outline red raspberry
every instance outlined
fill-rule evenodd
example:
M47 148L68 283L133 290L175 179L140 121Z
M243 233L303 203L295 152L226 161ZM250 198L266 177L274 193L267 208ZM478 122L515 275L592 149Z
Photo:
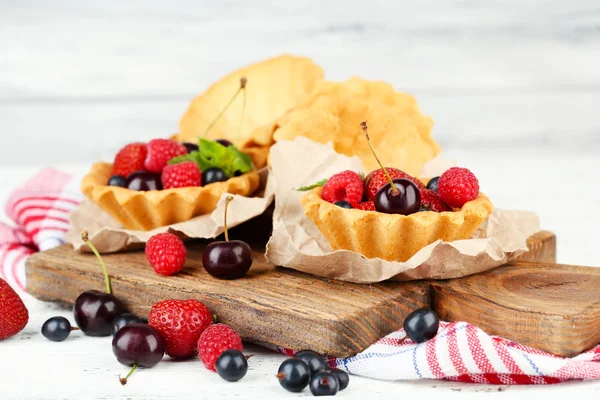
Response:
M122 148L117 154L114 160L112 169L111 176L118 175L126 177L137 171L143 171L145 168L144 164L147 153L146 144L142 143L131 143Z
M21 331L25 327L29 320L29 313L22 300L7 282L0 278L0 340L2 340L15 335Z
M157 330L165 341L167 354L172 357L188 357L195 354L198 340L203 332L212 324L213 318L209 309L202 302L195 300L165 300L153 305L148 318L148 324Z
M152 139L147 145L147 153L144 164L147 171L160 173L163 169L172 158L182 155L187 154L187 150L184 145L176 141L168 139Z
M389 183L389 181L384 173L383 169L378 169L368 174L365 180L365 186L367 194L369 200L374 200L377 193L382 187ZM398 169L394 168L390 168L386 167L388 173L392 179L402 178L410 180L417 185L418 188L421 189L425 187L421 181L414 177Z
M451 211L451 209L443 202L438 193L432 190L428 189L420 189L421 201L421 206L425 208L430 211L438 212Z
M372 201L361 202L357 207L357 209L368 211L376 211L374 202Z
M361 202L364 190L362 178L358 173L348 170L334 175L324 184L322 192L322 198L330 203L334 203L338 201L346 201L351 204L354 209Z
M182 268L186 260L187 251L183 241L175 235L167 232L155 235L150 238L146 244L145 251L146 257L156 273L167 276L173 275L179 272Z
M229 326L224 324L218 323L210 326L203 332L198 341L197 346L200 359L208 369L215 371L215 364L218 357L226 350L235 349L240 351L244 350L240 336Z
M479 195L479 184L477 179L472 172L465 168L453 167L444 172L440 177L438 183L438 192L441 198L445 203L454 208L459 208L469 201L474 200Z
M197 164L192 161L187 161L178 164L166 165L163 170L161 178L163 187L164 189L177 188L196 186L202 186L202 174Z

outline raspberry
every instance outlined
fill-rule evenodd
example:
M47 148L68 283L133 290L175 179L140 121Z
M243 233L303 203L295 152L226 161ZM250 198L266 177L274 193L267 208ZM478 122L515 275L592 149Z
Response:
M369 200L374 200L377 193L382 187L389 183L389 181L384 173L383 169L378 169L368 174L365 180L365 186L367 194ZM394 168L385 168L392 179L402 178L407 179L411 181L416 184L419 189L421 189L425 187L421 181L414 177L398 169Z
M232 349L243 351L243 346L240 336L229 326L224 324L218 323L210 326L203 332L198 341L197 346L200 359L208 369L215 371L215 364L217 359L224 351Z
M427 189L420 189L421 201L421 206L427 210L437 212L451 211L451 209L443 202L438 193L433 190Z
M147 153L144 164L146 170L157 173L162 172L163 169L172 158L182 155L187 154L187 148L182 144L173 140L167 139L152 139L147 145Z
M454 208L459 208L469 201L474 200L479 195L479 184L477 179L472 172L465 168L453 167L444 172L440 177L438 183L438 192L441 198L445 203Z
M334 175L324 184L322 192L322 198L330 203L334 203L340 201L346 201L351 204L354 209L361 202L364 190L363 183L361 176L355 172L347 170Z
M156 273L167 276L173 275L179 272L182 268L186 260L186 248L182 240L176 236L168 232L152 236L148 241L145 248L146 257Z
M368 211L376 211L374 202L372 201L361 202L357 207L357 209Z
M114 160L112 169L111 176L119 175L126 178L134 172L143 171L145 168L144 164L147 153L146 144L142 143L131 143L122 148L117 154Z
M195 354L198 340L200 336L212 323L212 316L210 310L202 302L195 300L165 300L153 305L148 318L148 324L158 331L165 341L166 349L166 353L172 357L188 357Z
M202 186L202 174L197 164L192 161L186 161L182 163L170 165L166 165L163 170L161 178L163 187L164 189L177 188L196 186Z

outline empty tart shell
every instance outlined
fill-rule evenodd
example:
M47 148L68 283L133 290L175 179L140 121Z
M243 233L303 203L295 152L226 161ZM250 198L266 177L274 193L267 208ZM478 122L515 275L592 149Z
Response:
M344 249L359 253L368 258L378 258L389 261L404 262L424 247L438 240L449 241L468 239L492 212L493 206L488 198L480 192L479 197L465 204L460 210L440 213L428 211L415 213L407 216L399 214L390 214L338 207L321 198L322 187L317 187L304 195L301 200L305 213L320 230L334 250Z
M222 194L229 193L245 196L250 196L259 188L260 182L259 174L255 171L221 182L213 183L206 186L147 191L135 191L124 188L106 185L111 173L112 163L96 163L82 180L81 189L83 193L124 226L128 229L145 231L180 222L186 221L197 216L209 213L215 210Z

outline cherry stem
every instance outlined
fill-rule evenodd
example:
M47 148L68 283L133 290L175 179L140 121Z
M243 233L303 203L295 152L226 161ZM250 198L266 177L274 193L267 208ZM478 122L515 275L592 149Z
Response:
M133 366L125 378L119 378L120 382L122 385L126 385L128 381L128 378L137 370L138 366L138 364L133 364Z
M281 379L285 378L285 374L282 372L275 375L275 377L278 377L276 378Z
M77 331L81 329L77 327L71 327L71 331Z
M399 340L398 344L401 344L407 340L408 340L408 336L405 336L405 337L400 340Z
M225 239L228 243L229 239L228 230L227 219L227 215L228 207L229 203L233 200L233 197L232 196L228 196L226 199L224 215L224 229Z
M106 289L107 294L112 294L110 280L106 266L104 263L102 258L97 250L94 246L89 239L88 233L85 229L81 234L82 239L97 257L102 267L105 279Z
M208 126L204 131L201 136L201 137L205 137L206 135L224 113L231 105L238 95L245 87L247 81L245 77L240 78L240 86L236 92L227 104L217 116Z
M380 165L383 171L391 186L393 194L394 193L398 193L398 190L395 185L392 178L391 177L379 159L371 143L367 128L367 122L363 121L360 125L367 139L367 141L371 151L379 165Z
M246 99L247 99L245 87L247 82L247 79L243 76L240 80L241 90L243 90L243 100L242 111L235 141L235 145L238 146L239 144L239 140L245 112L246 104Z

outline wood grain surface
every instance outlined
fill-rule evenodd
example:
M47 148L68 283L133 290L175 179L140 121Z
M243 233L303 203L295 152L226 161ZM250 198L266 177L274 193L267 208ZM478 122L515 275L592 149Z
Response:
M201 266L201 253L206 242L195 242L188 245L188 260L182 272L172 277L157 276L149 266L143 252L130 252L103 256L110 273L114 292L135 314L145 318L154 302L169 298L194 298L205 302L222 322L232 325L246 341L268 346L277 346L296 349L309 349L332 356L349 356L361 351L380 338L401 327L404 318L413 310L430 304L430 282L387 282L369 285L355 284L321 278L267 264L261 251L255 252L255 261L247 277L232 281L224 281L211 278ZM83 290L103 288L103 279L98 262L93 255L75 253L68 244L30 257L27 263L27 289L34 296L42 300L71 304ZM524 259L553 262L555 254L555 236L548 232L542 232L529 239L531 251L523 255ZM236 237L246 237L253 234L256 239L265 236L242 226L235 231ZM476 324L480 321L475 318L469 321ZM259 239L253 246L261 246Z

